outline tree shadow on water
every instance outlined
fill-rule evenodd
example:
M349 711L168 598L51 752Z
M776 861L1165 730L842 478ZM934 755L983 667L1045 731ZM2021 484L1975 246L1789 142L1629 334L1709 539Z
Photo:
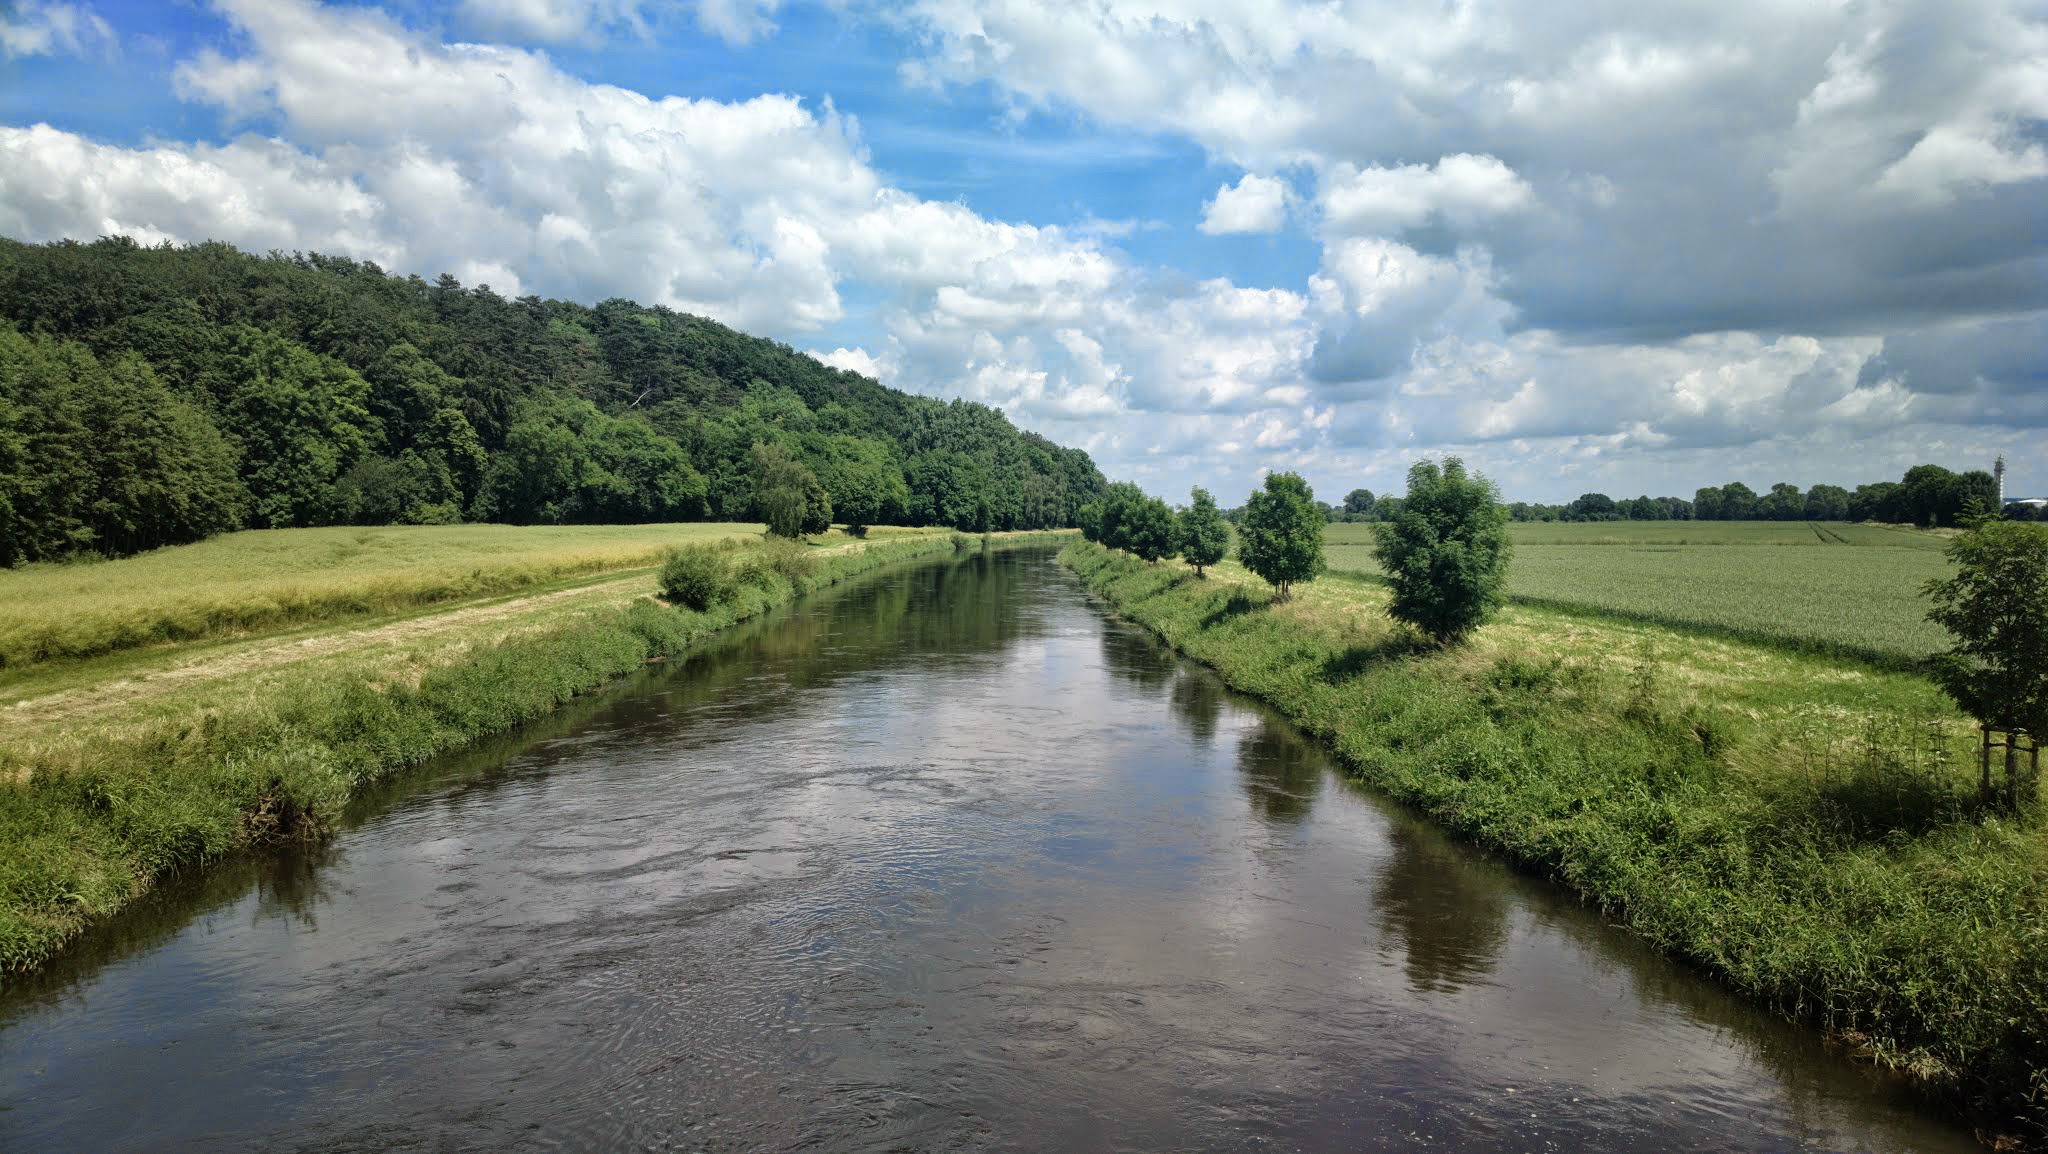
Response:
M1508 900L1498 880L1483 876L1458 848L1427 832L1396 821L1387 831L1393 854L1374 884L1375 923L1384 936L1400 943L1405 952L1405 971L1412 990L1448 993L1486 977L1495 968L1508 937Z
M1322 788L1326 763L1323 755L1288 726L1263 718L1239 742L1238 764L1247 796L1255 813L1269 823L1288 826L1300 824L1311 811Z
M1226 691L1213 675L1193 669L1183 669L1172 686L1170 704L1174 715L1184 721L1197 741L1205 745L1214 740L1217 731Z

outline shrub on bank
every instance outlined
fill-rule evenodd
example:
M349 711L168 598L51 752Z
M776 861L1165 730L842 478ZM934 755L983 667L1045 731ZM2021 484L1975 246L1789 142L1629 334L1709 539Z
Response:
M688 545L670 550L664 560L659 579L662 596L672 603L701 612L729 602L736 596L739 584L733 573L728 551L709 543Z

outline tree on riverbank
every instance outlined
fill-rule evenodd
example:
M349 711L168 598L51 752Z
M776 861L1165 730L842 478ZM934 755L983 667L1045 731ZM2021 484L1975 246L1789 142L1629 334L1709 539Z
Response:
M1957 639L1952 651L1934 657L1934 677L1962 708L1987 726L2025 729L2036 735L2048 734L2048 526L1987 519L1952 540L1944 552L1957 569L1954 577L1930 582L1923 588L1934 604L1927 618L1949 630Z
M1322 538L1324 518L1316 506L1311 488L1298 473L1269 473L1261 490L1254 491L1247 500L1240 532L1239 555L1244 567L1276 587L1281 600L1289 598L1294 582L1313 580L1325 567Z
M1504 602L1507 565L1511 552L1506 528L1508 517L1493 483L1477 473L1468 475L1461 459L1451 455L1439 462L1418 460L1408 471L1408 488L1395 519L1375 524L1376 555L1395 588L1388 614L1427 633L1442 645L1455 645L1492 616Z
M1205 577L1204 569L1222 560L1226 554L1230 543L1229 528L1210 493L1199 486L1191 490L1191 506L1179 515L1177 525L1178 547L1181 557L1194 567L1198 578Z

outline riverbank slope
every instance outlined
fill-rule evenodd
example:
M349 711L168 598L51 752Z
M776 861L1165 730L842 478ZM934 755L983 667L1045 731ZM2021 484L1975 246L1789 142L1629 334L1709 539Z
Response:
M2039 822L1977 805L1969 726L1925 679L1891 669L1629 622L1515 606L1461 651L1423 648L1385 617L1386 589L1370 579L1324 578L1276 604L1268 586L1228 563L1201 580L1179 563L1156 565L1078 542L1061 558L1114 608L1331 744L1352 773L1459 834L1567 887L1661 949L1712 972L1741 992L1820 1025L1849 1048L1967 1110L1988 1138L2048 1141L2048 841Z
M546 714L571 698L809 591L891 563L983 544L941 529L798 549L765 549L757 537L731 541L733 565L746 575L734 600L699 612L658 602L654 570L629 553L632 566L524 588L517 594L443 600L426 612L349 617L287 632L148 647L6 671L0 698L0 974L33 970L85 929L141 896L166 872L278 841L322 836L329 818L361 787L400 768ZM998 547L1057 534L994 534Z

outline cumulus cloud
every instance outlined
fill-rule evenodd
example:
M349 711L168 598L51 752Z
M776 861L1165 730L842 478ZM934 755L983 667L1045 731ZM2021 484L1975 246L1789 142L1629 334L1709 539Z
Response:
M1283 180L1246 173L1237 184L1220 186L1214 198L1206 204L1199 228L1206 235L1277 232L1285 223L1288 188Z
M1535 197L1529 184L1494 156L1461 153L1441 158L1434 166L1406 165L1390 168L1372 166L1362 170L1341 162L1324 173L1319 198L1326 232L1348 234L1394 234L1436 221L1463 228L1528 207Z
M73 3L26 1L13 8L12 14L0 13L0 55L9 58L43 55L83 55L98 48L112 46L114 35L108 23L90 7Z
M916 390L981 399L1164 492L1209 479L1223 496L1269 466L1302 468L1331 484L1389 486L1417 452L1461 448L1531 496L1567 495L1598 483L1671 491L1789 463L1819 479L1864 477L1923 446L1992 450L2047 424L2048 16L2019 0L1887 0L1803 8L1699 2L1617 6L1297 0L1241 9L1163 0L919 0L888 19L911 32L910 84L992 88L1015 118L1079 116L1134 137L1183 137L1244 176L1177 200L1203 236L1298 230L1316 250L1307 279L1255 287L1136 262L1109 226L1002 220L906 191L869 161L857 122L830 103L772 94L727 100L647 95L567 75L538 50L440 42L371 7L219 0L234 33L177 68L177 92L229 126L212 142L114 146L47 125L0 128L0 228L27 238L108 234L335 251L514 291L654 301L823 349L818 359ZM770 34L779 7L763 0L466 0L457 26L525 43L662 33L678 17L738 44ZM88 33L14 39L7 53L80 51ZM16 24L74 4L21 6Z

